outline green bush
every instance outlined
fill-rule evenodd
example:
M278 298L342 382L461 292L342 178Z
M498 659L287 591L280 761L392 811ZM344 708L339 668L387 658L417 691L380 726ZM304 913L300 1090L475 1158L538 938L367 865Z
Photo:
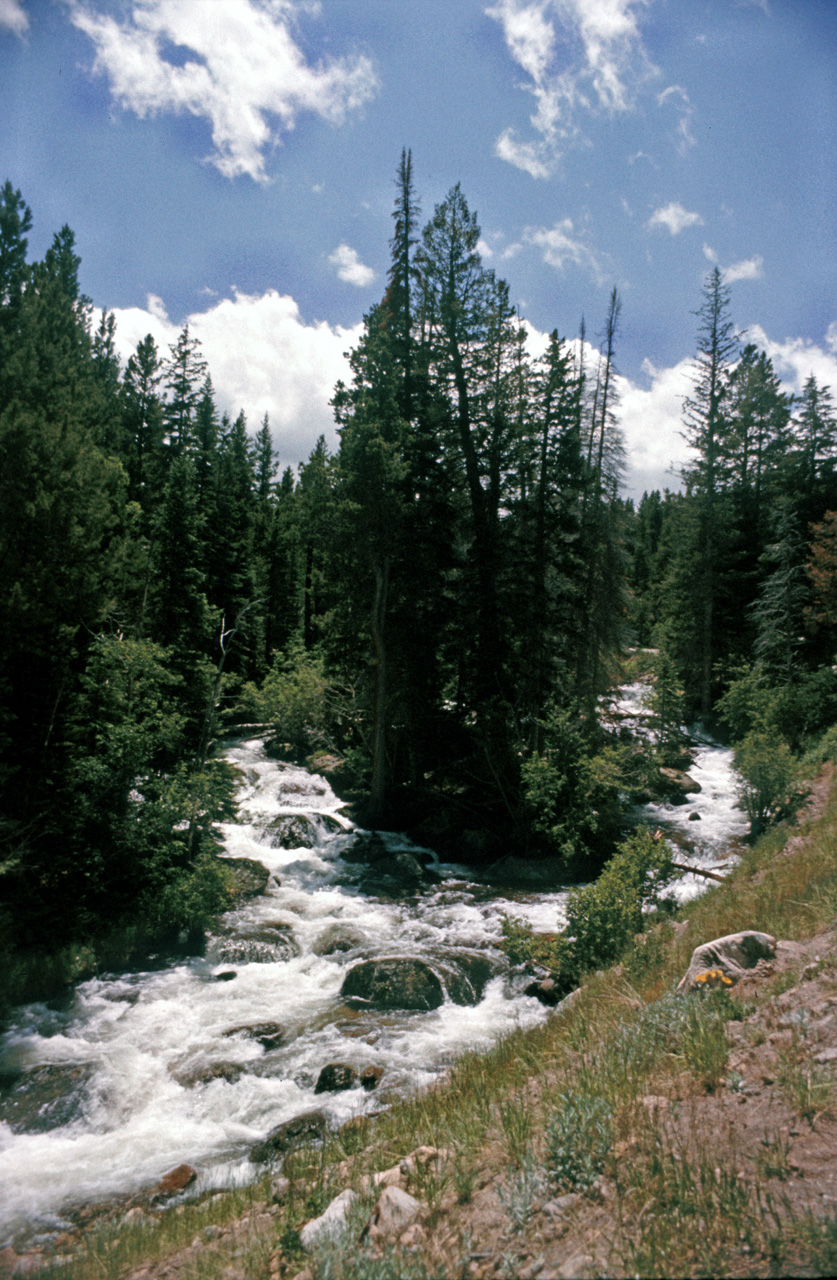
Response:
M775 686L760 666L741 666L734 672L725 692L716 705L716 709L727 726L734 742L740 742L753 733L763 733L787 743L793 751L800 751L805 744L837 721L837 672L830 666L802 673L792 682Z
M577 975L594 968L604 967L618 960L638 932L642 932L644 914L662 903L661 892L677 874L672 865L672 850L667 841L655 838L647 829L641 828L620 845L595 882L571 891L568 899L566 933L572 944L571 960Z
M595 881L570 891L567 902L567 926L558 934L537 934L520 920L506 916L502 923L502 949L513 964L531 968L546 967L567 988L576 985L585 972L612 964L622 956L637 934L642 932L648 913L662 906L662 891L678 875L672 864L673 852L667 841L654 837L646 828L641 828L617 847L616 852Z
M749 733L736 749L734 759L736 768L742 779L739 789L739 793L753 828L758 830L782 816L794 798L799 769L787 745L766 731L754 730Z
M331 703L332 689L324 673L324 661L319 655L306 652L300 642L295 642L284 654L278 654L260 689L249 683L243 693L246 708L260 720L271 724L277 741L288 744L301 756L330 746Z
M545 968L556 974L566 967L568 952L568 943L566 937L561 934L536 933L523 921L514 917L504 916L501 923L502 938L501 947L511 963L516 966L524 966L529 969Z

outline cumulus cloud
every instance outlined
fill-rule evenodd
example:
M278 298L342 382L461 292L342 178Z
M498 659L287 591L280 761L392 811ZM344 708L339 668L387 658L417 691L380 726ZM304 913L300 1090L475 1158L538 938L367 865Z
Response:
M740 261L731 265L723 270L724 279L725 283L730 284L740 280L747 280L760 279L763 275L763 258L758 254L749 259Z
M544 261L559 271L563 271L567 266L572 265L589 270L600 285L605 278L601 262L596 254L575 231L572 220L567 218L549 228L527 227L523 234L524 241L541 249Z
M270 290L258 296L239 293L187 318L191 335L199 340L212 377L219 409L234 416L243 408L251 430L255 430L267 411L282 466L306 459L321 433L333 448L337 440L330 403L337 379L348 381L352 375L344 353L361 339L361 323L349 329L323 322L305 323L294 298ZM165 358L183 326L169 321L162 299L149 294L146 308L115 309L117 348L123 362L133 353L138 342L150 332Z
M17 0L0 0L0 29L6 29L19 36L23 36L28 29L29 25L28 17L22 4Z
M537 178L549 177L564 150L581 134L580 120L584 112L620 113L632 109L638 86L656 72L647 55L640 36L637 15L645 0L499 0L485 11L501 25L508 52L527 77L523 87L533 95L537 107L530 119L536 134L535 140L521 140L513 129L503 130L495 146L496 155ZM559 57L567 62L559 67Z
M627 454L626 489L629 495L638 498L647 490L679 489L679 472L690 456L690 450L682 436L682 414L683 400L693 389L693 362L689 357L672 366L660 370L646 360L643 367L651 385L644 387L621 375L616 378L617 406L615 411L617 422L624 432Z
M787 338L780 342L769 337L760 325L750 326L746 332L747 340L753 342L769 356L786 392L796 395L800 394L809 376L813 375L820 386L829 386L837 393L837 322L831 322L822 345L805 338Z
M265 151L292 127L301 112L312 112L335 124L369 99L378 87L371 61L360 55L310 64L294 36L294 22L300 10L313 11L299 0L173 0L136 0L123 22L98 10L92 0L70 0L72 23L89 37L96 49L94 70L107 76L116 104L142 118L165 112L186 113L209 120L214 148L210 160L229 178L245 174L258 181L265 181Z
M345 243L341 243L329 257L329 261L337 270L338 279L359 287L367 287L377 278L374 270L362 263L356 251Z
M653 229L658 227L667 229L673 237L689 227L703 224L703 219L697 212L689 212L678 202L672 202L655 210L648 222L648 227Z

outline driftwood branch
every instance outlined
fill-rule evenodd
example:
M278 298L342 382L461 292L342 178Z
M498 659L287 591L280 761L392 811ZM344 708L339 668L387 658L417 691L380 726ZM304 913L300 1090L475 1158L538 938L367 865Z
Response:
M725 882L727 877L720 875L715 872L698 867L689 866L672 861L671 865L674 869L682 872L694 874L721 883Z

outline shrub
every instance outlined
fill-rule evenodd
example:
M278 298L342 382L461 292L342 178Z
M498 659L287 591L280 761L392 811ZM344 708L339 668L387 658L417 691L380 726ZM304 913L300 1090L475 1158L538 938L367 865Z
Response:
M572 941L572 963L578 974L590 969L605 966L619 959L636 934L642 931L644 913L661 904L661 892L676 875L672 862L672 849L666 840L655 838L646 828L641 828L621 844L596 881L570 892L567 904L567 935Z
M245 703L260 720L271 723L276 739L291 746L298 754L303 755L329 745L329 731L331 720L330 698L332 691L324 672L323 659L318 655L306 652L300 643L296 642L284 653L277 656L260 689L250 684L244 690Z
M798 775L798 767L786 743L777 740L769 732L755 730L748 733L735 752L735 766L742 778L739 793L751 823L756 830L781 816L792 800Z

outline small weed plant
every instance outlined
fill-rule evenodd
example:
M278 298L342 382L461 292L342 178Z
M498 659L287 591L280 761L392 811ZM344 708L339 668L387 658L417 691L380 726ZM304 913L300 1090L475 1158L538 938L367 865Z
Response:
M531 1217L537 1203L546 1188L546 1179L543 1171L529 1155L516 1170L511 1171L504 1186L499 1189L498 1194L509 1220L511 1231L517 1232L522 1230Z
M589 1190L603 1171L614 1137L611 1109L603 1097L573 1093L564 1095L559 1099L560 1108L548 1127L546 1135L547 1165L552 1182L559 1191Z

